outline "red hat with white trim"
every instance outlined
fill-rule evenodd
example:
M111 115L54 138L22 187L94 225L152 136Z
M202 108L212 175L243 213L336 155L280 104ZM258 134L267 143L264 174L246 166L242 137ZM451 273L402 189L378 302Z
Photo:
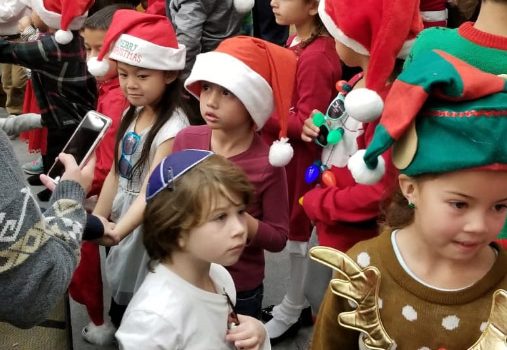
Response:
M275 108L279 117L280 127L279 141L275 141L270 149L269 160L273 166L285 166L293 156L293 150L288 142L287 133L289 108L290 108L295 79L297 59L294 53L290 50L257 38L246 36L238 36L222 41L215 51L199 54L191 72L185 83L186 89L198 99L200 95L202 81L207 81L221 86L233 93L244 105L259 130L263 127Z
M108 72L109 64L104 58L110 51L109 58L121 62L134 66L149 69L170 71L181 70L185 67L186 50L184 45L178 43L174 29L166 16L143 13L128 9L122 9L116 11L105 37L102 48L97 57L88 60L88 71L95 76L102 76Z
M95 0L32 0L31 3L32 8L46 25L51 28L58 29L55 35L55 40L60 44L64 45L70 43L73 38L72 30L79 30L81 29L88 14L88 10L93 4Z
M411 46L416 36L423 28L419 10L419 0L320 0L319 5L319 15L328 32L338 41L358 53L370 57L366 79L366 87L378 92L383 89L395 66L396 58L405 58L409 52Z

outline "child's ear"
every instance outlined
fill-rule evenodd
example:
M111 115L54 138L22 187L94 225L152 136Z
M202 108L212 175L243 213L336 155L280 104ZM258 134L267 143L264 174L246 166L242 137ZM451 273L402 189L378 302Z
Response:
M165 83L168 84L172 83L175 79L176 80L179 74L179 71L166 71L165 74Z
M184 249L186 245L186 234L181 232L177 240L178 248L179 246L180 250L184 250Z
M414 205L417 201L417 194L418 190L417 181L412 177L402 174L400 174L398 178L400 190L409 203L414 203Z
M317 0L313 1L312 0L312 5L310 9L309 13L311 16L315 16L318 15L318 9L319 1Z

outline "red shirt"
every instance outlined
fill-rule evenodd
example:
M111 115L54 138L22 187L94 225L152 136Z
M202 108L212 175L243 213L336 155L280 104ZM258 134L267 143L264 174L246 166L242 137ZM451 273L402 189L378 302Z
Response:
M306 168L316 161L320 159L322 148L313 143L301 141L302 128L305 121L314 109L325 112L330 102L337 94L335 83L341 79L341 64L335 48L335 42L332 37L320 36L302 50L299 44L290 47L298 57L295 86L288 121L288 136L294 151L294 155L289 164L285 167L289 191L290 220L289 239L296 241L307 241L311 235L312 225L298 202L299 198L312 188L314 184L308 185L304 179ZM270 145L273 141L278 139L280 129L278 116L274 113L262 129L263 139ZM287 40L290 44L294 39L294 35Z
M374 185L364 185L356 183L347 167L338 167L332 166L331 170L336 177L336 187L326 187L322 183L321 187L317 187L306 193L303 200L303 206L307 215L316 225L319 244L325 246L332 247L341 251L346 251L358 242L378 235L378 228L377 221L380 214L380 204L391 195L396 179L397 172L391 160L391 151L382 154L386 164L386 172L381 181ZM356 139L359 149L365 149L373 137L375 128L379 120L363 124L364 132ZM379 95L385 99L387 90Z
M114 150L116 134L123 114L125 110L129 105L120 88L118 77L99 84L99 93L97 107L97 111L111 118L112 122L111 126L106 133L96 150L96 164L94 174L94 178L91 189L88 196L97 195L99 194L106 176L109 172L113 163L114 155Z
M254 203L248 209L248 213L259 220L259 224L257 234L244 250L237 263L226 268L231 274L238 292L251 290L260 286L264 278L264 249L273 252L280 252L286 245L289 217L287 187L285 172L284 168L277 168L270 165L268 159L269 147L256 134L248 150L228 159L243 169L255 189ZM173 147L173 152L188 148L210 150L211 136L211 129L206 125L200 126L191 126L184 129L177 134Z

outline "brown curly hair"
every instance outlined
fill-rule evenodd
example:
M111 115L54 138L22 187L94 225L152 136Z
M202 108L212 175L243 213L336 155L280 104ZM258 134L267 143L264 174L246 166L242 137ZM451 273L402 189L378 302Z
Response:
M172 252L180 250L179 239L193 228L200 226L206 222L212 209L220 196L224 196L236 205L250 204L253 197L253 187L243 171L226 158L218 155L212 155L194 167L177 180L173 189L163 191L147 202L143 223L143 243L151 260L149 264L150 271L153 261L170 260ZM235 203L232 197L241 199L241 203Z

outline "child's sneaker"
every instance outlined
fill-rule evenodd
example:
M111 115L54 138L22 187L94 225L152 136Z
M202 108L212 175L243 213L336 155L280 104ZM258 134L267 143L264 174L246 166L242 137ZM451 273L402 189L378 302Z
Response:
M42 158L40 155L39 157L32 161L26 163L22 165L22 168L25 173L31 175L35 175L42 174L44 169L43 168Z
M88 342L92 344L104 346L105 345L111 345L115 340L114 335L117 329L109 322L104 322L102 325L98 326L91 322L82 329L82 337Z

